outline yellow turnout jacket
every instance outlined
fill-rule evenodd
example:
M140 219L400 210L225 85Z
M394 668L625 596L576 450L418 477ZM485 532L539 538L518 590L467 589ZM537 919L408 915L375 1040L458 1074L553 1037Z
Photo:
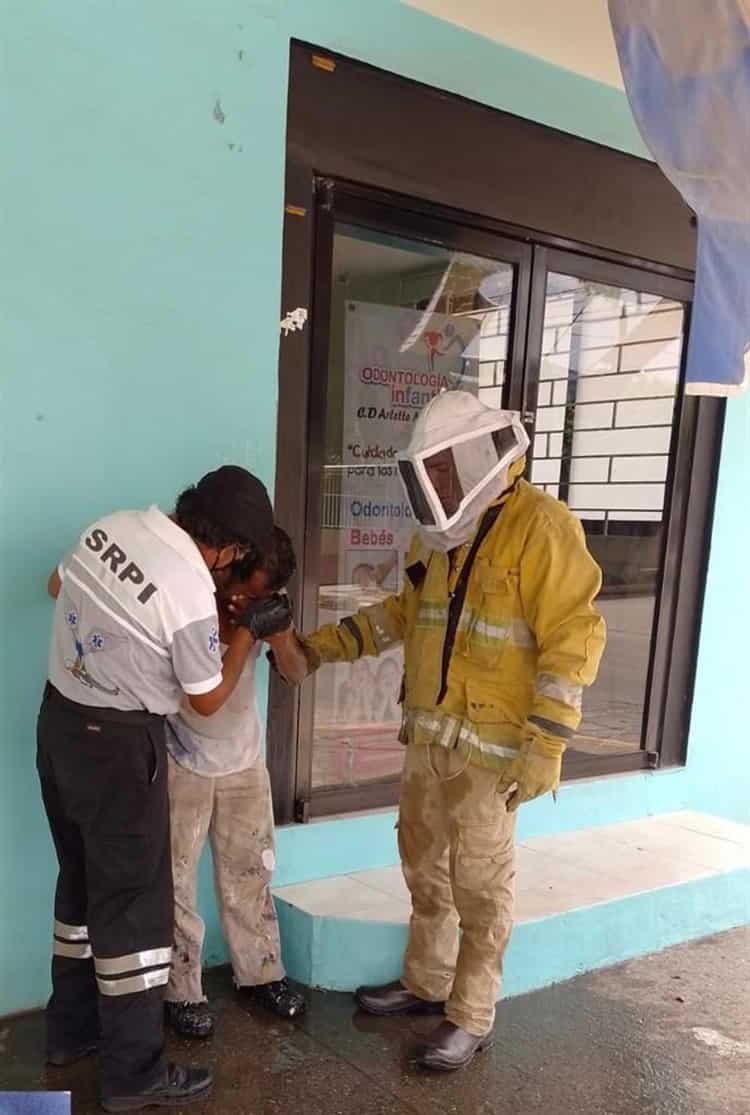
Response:
M605 623L593 604L601 585L601 571L587 550L581 524L564 505L520 479L498 502L497 516L478 547L468 579L461 576L473 539L450 555L428 549L416 535L407 556L403 591L302 639L311 666L377 655L403 641L405 654L403 740L414 744L434 743L464 751L468 762L500 770L515 757L529 728L567 741L580 723L583 689L594 681L605 642Z

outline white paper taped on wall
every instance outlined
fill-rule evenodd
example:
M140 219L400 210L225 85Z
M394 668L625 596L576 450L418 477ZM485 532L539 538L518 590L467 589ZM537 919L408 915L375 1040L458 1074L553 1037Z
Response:
M290 312L281 320L280 327L285 336L294 331L301 331L304 327L307 321L308 315L307 309L299 307Z

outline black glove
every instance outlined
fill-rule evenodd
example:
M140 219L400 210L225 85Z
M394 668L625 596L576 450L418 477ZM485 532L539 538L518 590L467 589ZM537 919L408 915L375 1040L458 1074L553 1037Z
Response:
M292 613L291 606L288 596L278 593L263 600L254 600L249 602L244 611L237 616L236 622L250 631L256 639L263 639L286 631L292 625Z

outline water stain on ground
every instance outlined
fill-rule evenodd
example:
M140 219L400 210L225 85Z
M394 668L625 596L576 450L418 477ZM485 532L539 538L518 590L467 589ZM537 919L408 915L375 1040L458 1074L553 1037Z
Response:
M435 1018L377 1019L355 1012L350 996L310 992L308 1015L295 1023L284 1023L237 1001L226 968L208 973L206 990L217 1013L217 1037L206 1045L170 1039L169 1052L173 1059L211 1068L216 1078L212 1099L188 1109L196 1115L275 1115L296 1110L309 1115L417 1115L428 1111L437 1115L698 1115L747 1115L750 1110L750 1008L748 996L750 929L742 929L635 961L501 1004L498 1014L496 1045L463 1073L438 1077L416 1071L411 1058L415 1043L436 1025ZM0 1022L0 1090L71 1089L74 1115L91 1115L98 1110L95 1062L92 1058L64 1070L46 1070L43 1057L43 1019L39 1013Z

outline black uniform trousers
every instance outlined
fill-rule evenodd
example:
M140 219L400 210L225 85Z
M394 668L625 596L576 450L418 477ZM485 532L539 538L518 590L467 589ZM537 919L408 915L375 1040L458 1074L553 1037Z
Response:
M52 971L53 992L47 1008L47 1051L71 1051L99 1042L101 1090L105 1098L136 1093L156 1083L167 1074L163 1051L163 995L170 969L173 934L173 899L164 718L147 713L93 708L70 701L48 683L39 716L37 765L44 804L60 865L56 891Z

